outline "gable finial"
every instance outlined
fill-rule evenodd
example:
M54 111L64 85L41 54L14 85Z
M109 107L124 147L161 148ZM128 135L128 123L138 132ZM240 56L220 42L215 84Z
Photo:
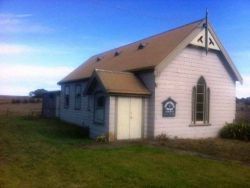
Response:
M205 23L206 21L205 26L205 42L206 56L208 53L208 10L206 7L206 14Z

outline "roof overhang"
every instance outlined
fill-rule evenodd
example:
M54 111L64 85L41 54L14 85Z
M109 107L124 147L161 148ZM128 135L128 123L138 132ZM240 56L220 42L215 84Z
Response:
M146 87L141 82L133 73L123 72L112 71L100 70L96 69L92 74L91 78L90 78L86 87L83 93L88 95L92 93L96 86L98 82L98 84L105 93L109 95L118 96L148 96L151 94L150 93Z
M189 45L192 41L204 28L204 26L205 20L204 20L176 47L160 64L155 67L155 74L158 75L164 70L165 66L173 60L183 49ZM211 24L208 21L208 29L213 38L218 46L220 50L221 54L225 59L228 66L230 70L230 75L234 74L232 76L235 81L239 81L242 85L243 81L243 80L240 74L229 55L223 46L219 39L215 33L213 28Z

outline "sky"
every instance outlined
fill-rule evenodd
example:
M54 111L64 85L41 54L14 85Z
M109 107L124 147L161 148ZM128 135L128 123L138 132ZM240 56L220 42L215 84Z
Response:
M237 83L237 87L236 91L237 97L245 97L250 96L250 45L249 41L250 27L250 1L246 0L230 0L214 0L206 1L200 0L196 1L186 0L112 0L0 0L0 94L13 95L28 95L30 91L40 88L48 90L56 90L60 88L56 83L81 64L89 57L95 54L162 32L199 19L204 18L206 8L208 8L209 14L209 19L221 41L241 74L244 81L243 85Z

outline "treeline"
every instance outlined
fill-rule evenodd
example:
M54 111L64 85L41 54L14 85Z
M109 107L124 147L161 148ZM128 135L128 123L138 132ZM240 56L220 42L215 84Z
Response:
M246 97L248 98L239 98L241 99L237 98L236 99L237 104L241 104L250 105L250 97Z
M18 99L12 99L11 102L13 104L28 103L40 103L42 100L39 98L34 98L30 97L32 98L27 98L23 99L19 98L20 99L16 98Z

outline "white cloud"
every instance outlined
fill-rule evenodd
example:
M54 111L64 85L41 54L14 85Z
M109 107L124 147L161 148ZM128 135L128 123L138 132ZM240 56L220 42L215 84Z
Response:
M0 43L0 54L6 55L17 54L25 53L30 52L35 50L31 47L26 45L10 44L4 43Z
M17 14L3 13L1 14L0 15L0 33L8 33L6 34L13 33L49 33L54 31L52 28L45 26L39 23L34 23L29 20L29 18L33 15L29 14Z
M250 97L250 74L248 75L242 75L243 79L243 83L242 85L239 83L237 83L236 88L236 96L240 98L245 97Z
M91 48L87 48L71 47L66 47L52 46L54 47L48 46L50 47L42 46L37 46L20 44L10 43L0 43L0 55L11 55L13 58L13 55L17 55L18 56L24 54L24 55L30 53L34 54L35 53L45 54L52 55L69 54L73 53L77 51L81 52L84 51L91 50Z
M59 88L57 82L59 81L74 69L72 67L60 66L43 66L25 65L11 64L13 65L5 64L1 64L0 67L0 94L13 95L27 95L31 91L39 88L43 88L49 90L54 90Z

